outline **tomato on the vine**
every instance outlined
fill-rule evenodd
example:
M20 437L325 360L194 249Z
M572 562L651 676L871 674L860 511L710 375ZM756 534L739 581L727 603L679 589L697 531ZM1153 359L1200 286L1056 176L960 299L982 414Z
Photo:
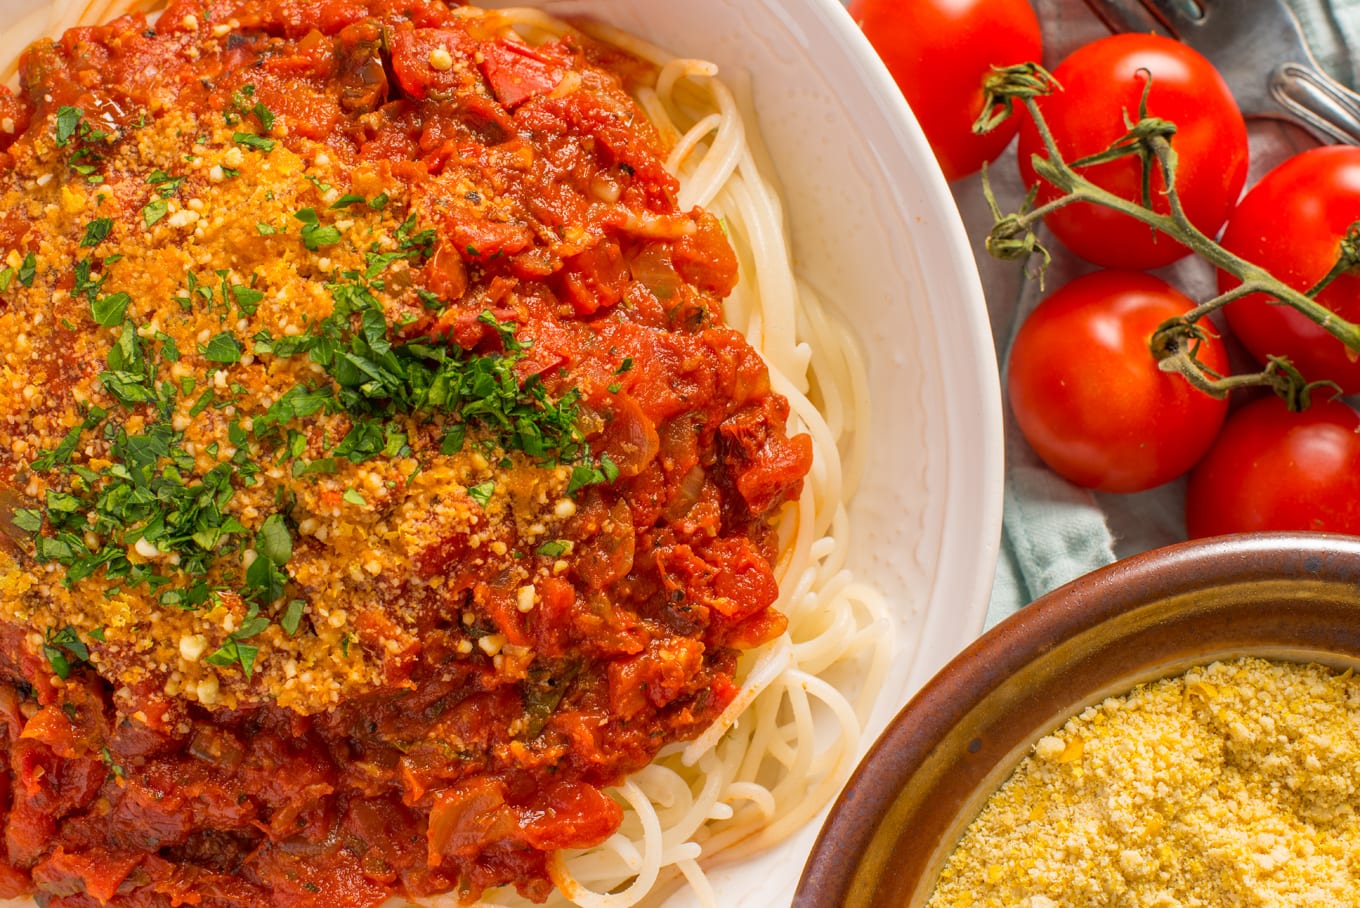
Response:
M1150 73L1147 114L1177 124L1171 143L1177 157L1176 187L1187 218L1202 232L1213 237L1225 221L1245 182L1249 150L1245 123L1226 83L1205 57L1175 40L1154 35L1129 33L1100 39L1075 50L1052 73L1060 88L1037 101L1063 159L1069 163L1103 151L1129 131L1125 119L1136 120ZM1163 266L1187 254L1188 248L1119 211L1079 201L1047 214L1044 222L1067 247L1084 259L1109 268L1145 269ZM1142 200L1142 163L1135 155L1083 168L1082 173L1095 184L1134 203ZM1026 117L1020 129L1019 163L1026 186L1039 185L1038 205L1059 198L1059 192L1036 174L1031 156L1046 152L1034 119ZM1164 182L1154 161L1150 187L1153 211L1168 213Z
M1264 268L1293 289L1309 291L1333 268L1350 224L1360 219L1360 147L1331 145L1297 154L1270 171L1245 195L1229 219L1221 244L1233 253ZM1308 381L1333 381L1347 393L1360 392L1360 361L1343 344L1303 314L1264 295L1255 293L1226 305L1225 316L1235 336L1264 364L1268 355L1287 356ZM1317 301L1349 321L1360 320L1360 275L1343 273L1317 295ZM1220 270L1219 285L1221 293L1241 284L1238 278Z
M974 173L1001 153L1016 132L1014 119L985 135L975 135L971 130L983 107L983 80L993 65L1004 66L1042 59L1040 24L1028 0L852 0L849 9L899 85L922 127L947 178L951 181Z
M1315 391L1313 404L1301 412L1291 412L1282 399L1272 396L1251 403L1230 414L1215 444L1191 473L1187 484L1186 519L1188 536L1195 538L1229 533L1288 530L1332 532L1360 535L1360 414L1340 400L1318 399Z
M1183 376L1160 371L1149 346L1153 333L1163 322L1192 310L1193 302L1162 280L1142 273L1103 271L1080 277L1045 298L1023 323L1012 346L1008 371L1008 393L1020 430L1041 458L1055 471L1078 485L1114 492L1133 492L1155 487L1188 471L1211 445L1226 413L1226 403L1192 387ZM1227 355L1221 340L1211 334L1202 343L1197 354L1201 364L1221 374L1227 371Z

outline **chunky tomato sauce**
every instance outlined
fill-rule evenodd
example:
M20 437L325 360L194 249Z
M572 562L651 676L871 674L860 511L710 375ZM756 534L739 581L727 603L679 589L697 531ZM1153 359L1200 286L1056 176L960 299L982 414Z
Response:
M603 842L623 816L604 789L648 763L664 744L696 736L733 699L737 655L783 632L775 603L773 514L798 494L812 457L808 438L786 435L787 408L754 350L721 320L738 265L719 221L703 211L678 211L658 136L626 93L650 68L616 50L573 36L533 47L509 36L493 14L398 0L175 0L153 26L137 15L37 44L23 56L20 93L0 95L0 330L15 341L3 367L0 482L20 525L0 552L1 896L36 893L43 905L361 906L452 891L468 899L506 883L537 900L549 895L548 855ZM543 389L535 410L505 427L476 406L397 409L408 378L440 348L513 366L511 383ZM547 407L567 402L583 448L543 450L529 437ZM211 478L193 539L165 532ZM400 361L389 348L428 351ZM311 345L289 354L280 338Z

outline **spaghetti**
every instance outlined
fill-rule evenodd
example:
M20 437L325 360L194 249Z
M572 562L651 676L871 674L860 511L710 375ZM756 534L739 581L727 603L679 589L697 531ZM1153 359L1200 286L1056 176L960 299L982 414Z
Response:
M778 197L755 163L762 156L732 94L716 78L716 67L700 61L676 60L637 39L596 25L584 36L566 24L531 9L484 13L458 9L455 18L527 48L608 47L667 151L665 167L679 178L676 209L683 212L698 206L718 219L734 248L741 278L721 306L727 323L739 329L768 365L770 390L790 405L789 434L806 432L814 455L796 501L777 509L771 526L778 608L788 627L738 633L732 640L756 643L733 668L740 685L702 727L661 748L650 762L613 789L623 809L616 827L601 843L581 850L548 846L547 874L561 894L580 905L629 906L687 880L708 904L717 903L700 868L767 848L809 820L840 786L856 754L860 722L870 706L888 655L887 627L878 597L844 571L849 528L845 507L863 464L865 382L848 333L824 314L811 292L791 274ZM193 684L197 703L212 706L201 685L210 683L213 694L249 709L249 686L214 672L175 683ZM83 10L57 9L41 30L52 33L83 21L104 21L121 7L106 5ZM629 229L670 242L667 223L644 219ZM274 665L265 649L247 669L265 677ZM340 709L368 683L361 678L337 693ZM301 228L316 240L330 226L318 217ZM493 312L493 326L507 346L517 342ZM45 645L67 658L79 654L50 637ZM437 73L446 71L443 58L430 50L427 61ZM380 214L367 215L378 231L394 229ZM549 483L546 494L561 503L572 498ZM376 194L330 191L344 199L356 194L367 204ZM288 643L271 628L269 642L284 650ZM523 91L521 73L504 90ZM837 687L859 690L853 704ZM471 818L464 798L455 817ZM254 144L274 141L265 127ZM224 277L221 301L235 291ZM240 636L234 654L254 645ZM470 490L480 474L460 481ZM225 40L240 27L226 23ZM559 483L572 471L558 467ZM291 708L310 710L300 698Z

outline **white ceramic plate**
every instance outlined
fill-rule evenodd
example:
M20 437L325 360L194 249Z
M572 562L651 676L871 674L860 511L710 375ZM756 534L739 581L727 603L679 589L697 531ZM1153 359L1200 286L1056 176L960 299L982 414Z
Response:
M585 15L620 26L678 53L715 60L729 74L748 73L761 130L784 188L797 269L855 328L867 354L872 389L872 455L851 515L855 542L850 566L890 596L898 626L899 648L864 742L866 748L888 720L932 674L980 632L992 581L1001 519L1002 436L998 376L980 283L957 210L920 129L887 73L838 0L540 0L536 3L558 15ZM816 823L761 857L714 873L722 905L788 904L817 831ZM0 27L8 29L41 4L28 0L0 0Z

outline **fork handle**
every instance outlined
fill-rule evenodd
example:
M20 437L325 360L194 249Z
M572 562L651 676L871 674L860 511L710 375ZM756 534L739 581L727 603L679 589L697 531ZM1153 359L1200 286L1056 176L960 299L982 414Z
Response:
M1298 63L1285 63L1276 67L1271 75L1271 95L1290 117L1294 118L1325 142L1356 145L1360 145L1360 95L1335 80L1318 69Z

